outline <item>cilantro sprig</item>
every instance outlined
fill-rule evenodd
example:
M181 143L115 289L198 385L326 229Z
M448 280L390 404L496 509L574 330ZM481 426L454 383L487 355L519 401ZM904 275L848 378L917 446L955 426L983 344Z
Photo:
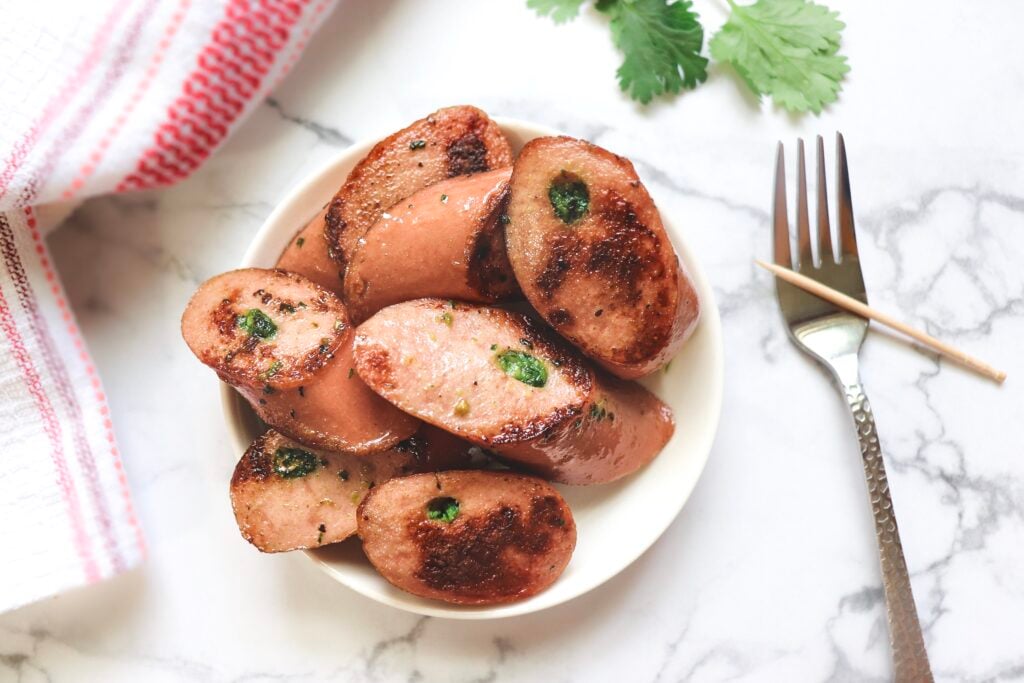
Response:
M811 0L758 0L750 5L739 5L733 0L727 0L730 11L728 20L709 42L711 58L729 64L758 97L769 95L777 105L791 111L820 113L823 107L835 101L848 68L845 57L838 53L843 25L837 13ZM594 8L608 16L613 41L625 58L617 72L620 88L632 98L646 105L655 97L697 87L707 79L708 59L703 56L704 29L689 0L595 0ZM576 18L586 0L527 0L527 5L542 16L550 17L557 25Z
M683 88L692 89L706 80L708 59L700 55L703 44L704 33L697 14L692 11L690 0L682 0L669 4L662 0L602 0L595 5L598 10L609 15L613 41L626 57L617 72L620 88L645 105L655 96L665 93L677 93Z

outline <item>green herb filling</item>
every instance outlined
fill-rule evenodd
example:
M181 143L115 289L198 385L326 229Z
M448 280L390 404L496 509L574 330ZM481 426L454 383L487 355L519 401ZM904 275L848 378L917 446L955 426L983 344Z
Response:
M516 350L508 349L497 354L496 358L499 366L505 373L517 380L534 387L540 388L545 386L548 377L548 373L545 365L542 361L530 354Z
M459 513L459 505L458 501L450 497L439 497L431 499L427 504L426 509L426 515L428 519L448 523L454 522Z
M548 197L555 214L560 219L567 224L575 223L585 215L589 208L589 192L586 184L576 176L563 170L552 182L548 191Z
M276 450L273 460L274 471L283 478L290 479L301 478L315 471L318 465L318 461L314 453L298 448L283 447Z
M236 322L239 327L248 334L264 340L273 338L276 334L278 329L277 326L269 316L262 311L254 308L249 310L243 315L237 317Z

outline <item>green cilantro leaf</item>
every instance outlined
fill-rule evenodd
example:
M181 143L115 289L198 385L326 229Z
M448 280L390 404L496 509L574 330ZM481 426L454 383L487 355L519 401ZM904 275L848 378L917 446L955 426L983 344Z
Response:
M680 0L670 3L665 0L646 0L620 1L602 0L595 7L609 15L613 41L626 57L617 72L621 89L643 104L650 102L653 97L666 93L677 93L683 88L692 89L706 80L708 59L700 55L703 44L703 28L689 0Z
M535 11L541 16L549 16L557 24L565 23L573 19L578 15L579 11L585 0L527 0L527 6Z
M777 104L791 111L820 113L822 107L835 101L841 87L840 82L849 69L845 57L838 54L841 31L845 26L836 12L807 0L759 0L750 6L740 6L728 0L732 12L727 22L708 44L713 59L730 63L757 95L770 95Z

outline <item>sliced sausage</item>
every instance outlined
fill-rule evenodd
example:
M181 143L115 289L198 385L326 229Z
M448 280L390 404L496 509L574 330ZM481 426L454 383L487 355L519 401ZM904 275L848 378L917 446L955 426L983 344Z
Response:
M404 411L527 466L546 478L568 484L592 484L610 481L633 472L656 456L673 432L670 409L642 387L598 375L575 352L524 315L500 309L423 298L387 307L357 328L354 349L357 372L372 389Z
M507 188L511 167L442 181L415 193L389 209L366 233L349 262L344 278L344 299L353 322L357 324L387 305L425 296L484 302L493 302L510 298L519 292L505 250L502 220L507 199Z
M599 371L595 375L594 392L585 411L539 439L507 444L497 447L503 459L522 466L548 479L565 483L583 485L606 483L630 474L649 462L660 453L675 431L671 409L649 391L635 382L625 381Z
M295 387L308 380L327 363L350 333L347 316L342 303L335 295L301 276L279 270L248 268L217 275L203 283L188 303L181 321L182 335L193 353L204 363L213 368L224 381L232 385L275 390Z
M329 255L327 243L323 227L327 206L307 224L289 243L280 256L275 267L302 275L328 290L341 295L342 281L338 265Z
M384 210L423 188L444 179L503 167L512 164L512 153L508 142L499 128L483 111L471 106L456 106L442 109L379 142L355 167L328 206L324 222L330 252L343 271L359 240L381 216Z
M505 473L477 471L453 471L436 474L422 474L394 479L371 490L358 510L358 531L366 555L377 570L394 586L418 596L463 605L501 604L525 599L546 589L561 575L571 558L576 543L576 528L570 509L555 488L536 478Z
M523 293L544 319L588 356L621 378L633 378L648 374L668 362L697 325L700 309L695 287L681 265L662 224L657 208L629 161L588 142L566 137L547 137L529 141L518 157L510 184L511 193L506 230L509 257Z
M268 392L264 389L239 388L240 393L248 400L257 414L267 425L292 438L311 447L357 455L363 455L387 449L415 433L421 423L418 419L397 409L370 389L355 373L351 347L355 336L350 334L331 360L305 383L293 389Z
M255 440L237 464L230 487L232 505L239 528L244 538L265 553L317 547L341 541L356 532L356 508L368 492L390 478L411 473L467 466L469 461L468 444L432 428L428 428L388 451L368 457L359 457L312 449L271 430Z

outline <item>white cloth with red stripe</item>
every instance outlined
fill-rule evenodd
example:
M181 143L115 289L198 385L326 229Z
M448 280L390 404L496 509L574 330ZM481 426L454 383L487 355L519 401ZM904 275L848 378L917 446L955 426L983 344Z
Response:
M335 0L94 0L90 1L10 0L0 3L4 29L0 38L0 340L0 613L72 587L108 578L138 564L145 555L144 537L132 505L103 390L45 247L35 206L102 193L157 187L183 179L199 166L293 65L313 32L333 6Z

